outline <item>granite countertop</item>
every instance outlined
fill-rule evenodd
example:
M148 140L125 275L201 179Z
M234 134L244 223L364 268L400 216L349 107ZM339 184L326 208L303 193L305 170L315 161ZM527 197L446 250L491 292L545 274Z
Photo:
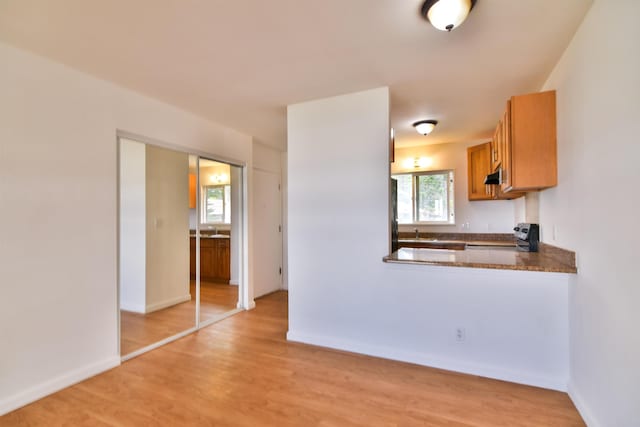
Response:
M209 235L205 234L201 234L200 237L202 239L229 239L230 237L229 235L221 234ZM194 238L197 236L194 234L190 234L190 238Z
M573 252L540 243L538 252L525 252L512 246L494 245L487 245L485 241L481 241L482 246L474 246L474 242L468 242L466 249L462 250L431 249L419 248L401 248L397 251L383 258L383 262L434 265L458 267L535 271L549 272L576 273L575 256Z

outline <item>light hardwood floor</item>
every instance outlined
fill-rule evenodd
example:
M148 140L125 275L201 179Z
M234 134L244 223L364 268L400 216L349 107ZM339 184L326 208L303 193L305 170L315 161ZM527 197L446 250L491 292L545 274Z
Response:
M243 312L127 362L119 367L50 396L1 418L0 425L145 426L444 426L450 427L479 426L584 426L583 422L566 394L547 390L311 346L287 342L287 293L279 292L259 299L255 310Z
M195 280L190 283L190 293L193 298L189 301L147 314L142 314L121 310L121 354L125 355L195 326ZM201 297L200 319L203 321L227 312L236 308L238 299L238 287L223 283L206 282L201 283Z

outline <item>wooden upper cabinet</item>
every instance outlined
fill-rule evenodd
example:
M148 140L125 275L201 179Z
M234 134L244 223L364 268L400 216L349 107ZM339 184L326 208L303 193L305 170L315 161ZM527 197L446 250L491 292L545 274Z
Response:
M196 175L194 174L189 174L189 208L192 209L196 208Z
M491 194L493 199L498 200L510 200L525 196L526 192L511 191L506 193L501 190L501 186L497 185L491 185L490 188Z
M502 192L498 185L484 185L485 177L494 170L492 166L492 157L494 153L495 139L493 141L467 148L468 172L468 198L470 201L483 200L505 200L512 199L524 196L524 193L514 191L507 193Z
M489 200L493 198L489 186L485 185L484 181L487 175L491 172L492 158L493 150L490 142L466 148L467 152L468 190L468 198L470 201L477 200Z
M502 155L501 165L503 174L502 179L501 191L506 193L522 191L533 191L548 188L557 185L557 150L556 127L556 91L543 92L517 96L512 97L509 103L503 119L505 143Z

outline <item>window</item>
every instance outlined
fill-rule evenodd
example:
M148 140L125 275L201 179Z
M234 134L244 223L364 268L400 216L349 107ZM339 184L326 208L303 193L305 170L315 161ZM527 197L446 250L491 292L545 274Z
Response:
M412 224L416 223L427 224L455 224L454 209L454 175L452 170L444 171L423 172L392 175L398 182L398 198L397 203L399 224Z
M231 215L230 208L230 185L213 185L209 186L204 186L203 202L202 223L209 224L224 223L229 224Z

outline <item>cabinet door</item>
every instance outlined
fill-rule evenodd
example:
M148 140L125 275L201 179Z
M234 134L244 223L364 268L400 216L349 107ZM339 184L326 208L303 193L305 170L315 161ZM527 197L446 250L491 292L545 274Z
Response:
M485 178L491 171L491 159L492 151L490 142L467 148L468 172L468 198L470 201L477 200L487 200L492 199L491 190L484 182Z
M196 244L195 239L194 237L190 237L190 277L191 279L195 279L196 271Z
M510 105L510 156L511 160L509 180L507 189L516 191L521 190L537 190L557 186L556 111L556 103L555 90L512 97Z
M500 163L500 144L501 132L500 121L495 130L493 138L491 142L491 172L496 171Z
M491 190L492 198L498 200L510 200L518 198L524 196L525 194L524 192L520 192L512 191L506 193L501 190L501 186L497 185L491 185Z
M201 279L206 280L212 280L214 277L213 262L215 254L215 247L203 246L201 243L200 254L200 267Z
M231 277L231 262L229 246L229 239L218 239L216 247L216 254L214 260L214 273L216 280L223 282L228 282Z
M502 167L502 183L499 189L503 192L505 192L512 187L512 152L511 109L511 102L507 101L507 107L503 115L502 122L504 126L502 135L503 139L503 146L502 151L503 155L501 167Z
M230 280L230 243L229 239L220 239L219 254L219 259L220 265L219 272L221 280L227 282Z
M215 247L215 251L212 257L212 262L211 266L212 272L212 277L217 281L221 279L221 239L214 239Z

